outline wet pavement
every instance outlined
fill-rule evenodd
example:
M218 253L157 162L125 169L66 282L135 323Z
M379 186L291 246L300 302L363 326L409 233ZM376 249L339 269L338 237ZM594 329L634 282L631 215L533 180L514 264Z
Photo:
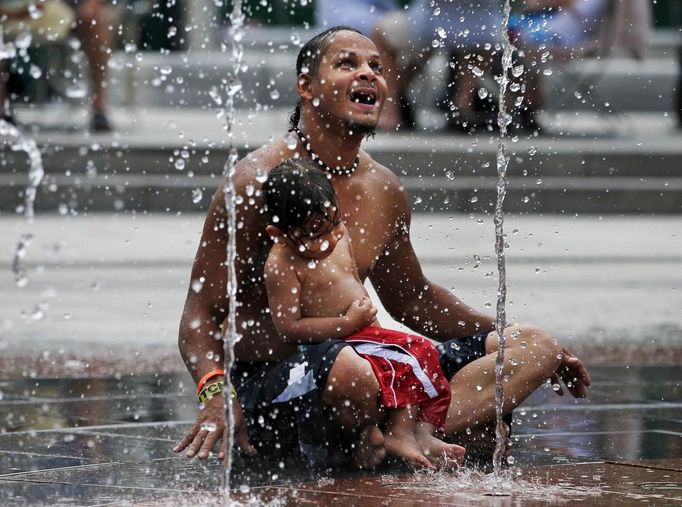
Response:
M495 485L493 477L468 472L457 474L414 474L396 465L376 472L360 473L349 470L315 472L306 469L293 455L275 459L237 460L232 481L237 498L248 503L339 505L521 505L569 504L574 505L607 505L616 501L628 504L676 505L682 502L682 373L678 367L593 366L594 385L587 400L576 400L557 396L548 385L540 389L515 412L512 454L514 461L506 479ZM223 464L212 457L204 463L173 454L170 449L190 425L196 410L193 391L182 375L128 375L116 378L54 379L18 379L1 381L0 452L0 505L184 505L219 504ZM507 496L488 496L496 492Z
M203 217L199 214L50 216L39 214L31 226L19 217L0 217L0 247L9 261L19 235L29 231L35 235L25 258L29 285L16 287L8 261L0 264L5 274L0 280L3 303L0 313L0 505L219 505L223 469L217 460L190 461L169 451L196 417L193 384L177 353L176 330ZM682 341L679 217L548 217L508 216L508 242L509 317L513 320L536 322L552 330L588 362L595 382L587 401L557 397L548 386L541 389L515 412L512 475L498 485L489 477L468 474L415 475L396 467L361 475L348 469L321 474L309 471L294 457L237 462L233 483L240 501L284 505L534 505L682 504L682 397L680 393ZM439 216L415 214L411 237L428 276L479 309L494 305L496 286L491 219L484 215ZM487 496L502 491L511 496Z

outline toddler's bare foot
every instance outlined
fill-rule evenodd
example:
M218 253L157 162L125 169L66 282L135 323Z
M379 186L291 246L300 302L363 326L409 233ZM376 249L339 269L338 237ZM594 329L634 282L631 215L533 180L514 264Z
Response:
M463 464L466 452L465 448L455 444L450 444L445 442L430 434L420 434L418 431L415 437L422 449L426 457L436 466L448 468L455 468Z
M400 457L415 465L427 468L434 468L433 464L424 454L419 444L416 439L413 431L402 431L395 429L388 429L384 438L385 440L386 452L392 455Z
M377 426L368 426L363 429L356 443L356 448L353 459L355 465L361 468L373 468L379 465L385 457L386 453L384 436Z

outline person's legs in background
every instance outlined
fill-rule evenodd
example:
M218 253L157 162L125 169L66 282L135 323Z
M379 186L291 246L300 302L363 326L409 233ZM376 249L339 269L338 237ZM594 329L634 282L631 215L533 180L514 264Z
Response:
M7 95L7 86L9 75L6 62L0 61L0 118L9 123L15 125L16 123L11 109L11 105L9 101L9 97Z
M106 98L108 61L111 53L111 35L109 27L106 6L103 0L81 0L77 6L77 34L80 40L88 62L91 90L91 99L92 117L90 125L91 130L98 132L104 132L112 130L106 115Z

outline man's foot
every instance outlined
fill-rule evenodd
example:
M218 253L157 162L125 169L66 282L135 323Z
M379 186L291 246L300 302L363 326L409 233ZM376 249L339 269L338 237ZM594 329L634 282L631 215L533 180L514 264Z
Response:
M384 437L385 441L386 452L392 455L405 459L408 463L422 467L431 469L435 467L431 461L425 456L420 445L415 438L413 431L406 432L394 429L387 431Z
M424 454L435 466L447 468L454 468L463 465L466 452L464 447L454 444L450 444L443 441L434 436L427 430L420 428L415 433L415 438L422 450Z
M353 458L354 464L360 468L373 468L379 465L384 459L386 455L385 442L384 436L377 426L368 426L363 429L356 443L356 449Z
M107 117L105 113L101 111L95 111L93 114L90 125L90 130L94 132L109 132L112 130L109 122Z

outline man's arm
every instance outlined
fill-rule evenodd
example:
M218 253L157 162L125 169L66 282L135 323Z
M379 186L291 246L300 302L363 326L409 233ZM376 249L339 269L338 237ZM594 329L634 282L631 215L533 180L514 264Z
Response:
M481 331L492 331L494 327L494 319L469 307L448 290L431 282L424 276L418 259L410 242L409 231L411 219L411 209L406 193L393 184L390 198L391 205L396 207L394 233L385 250L378 258L370 274L370 279L382 302L393 318L419 333L439 341L471 335Z
M370 302L368 297L353 303L349 308L344 316L336 317L302 317L300 304L301 285L294 269L286 262L278 262L276 256L271 253L265 267L265 278L270 310L273 322L282 339L288 343L301 344L319 343L332 339L343 339L373 322L377 311Z
M223 351L221 325L226 315L227 301L226 280L227 216L224 203L224 185L220 186L212 200L204 225L200 242L191 272L191 280L180 324L178 345L185 363L196 384L206 373L223 367ZM177 453L188 447L187 457L197 455L201 458L206 458L216 442L222 438L225 428L225 409L223 396L213 396L204 406L198 415L195 424L174 449ZM249 265L246 261L259 248L259 239L252 229L244 227L237 234L237 248L238 252L237 273L238 284L242 283ZM255 453L248 440L243 417L238 401L233 398L233 409L235 416L235 438L241 449L250 454ZM234 178L236 195L245 195L245 187L252 179L250 170L243 166ZM242 206L239 210L239 220L249 224L255 220L256 206ZM218 456L224 457L226 445L224 438ZM216 431L207 431L205 427L216 426ZM218 375L214 380L222 380Z

